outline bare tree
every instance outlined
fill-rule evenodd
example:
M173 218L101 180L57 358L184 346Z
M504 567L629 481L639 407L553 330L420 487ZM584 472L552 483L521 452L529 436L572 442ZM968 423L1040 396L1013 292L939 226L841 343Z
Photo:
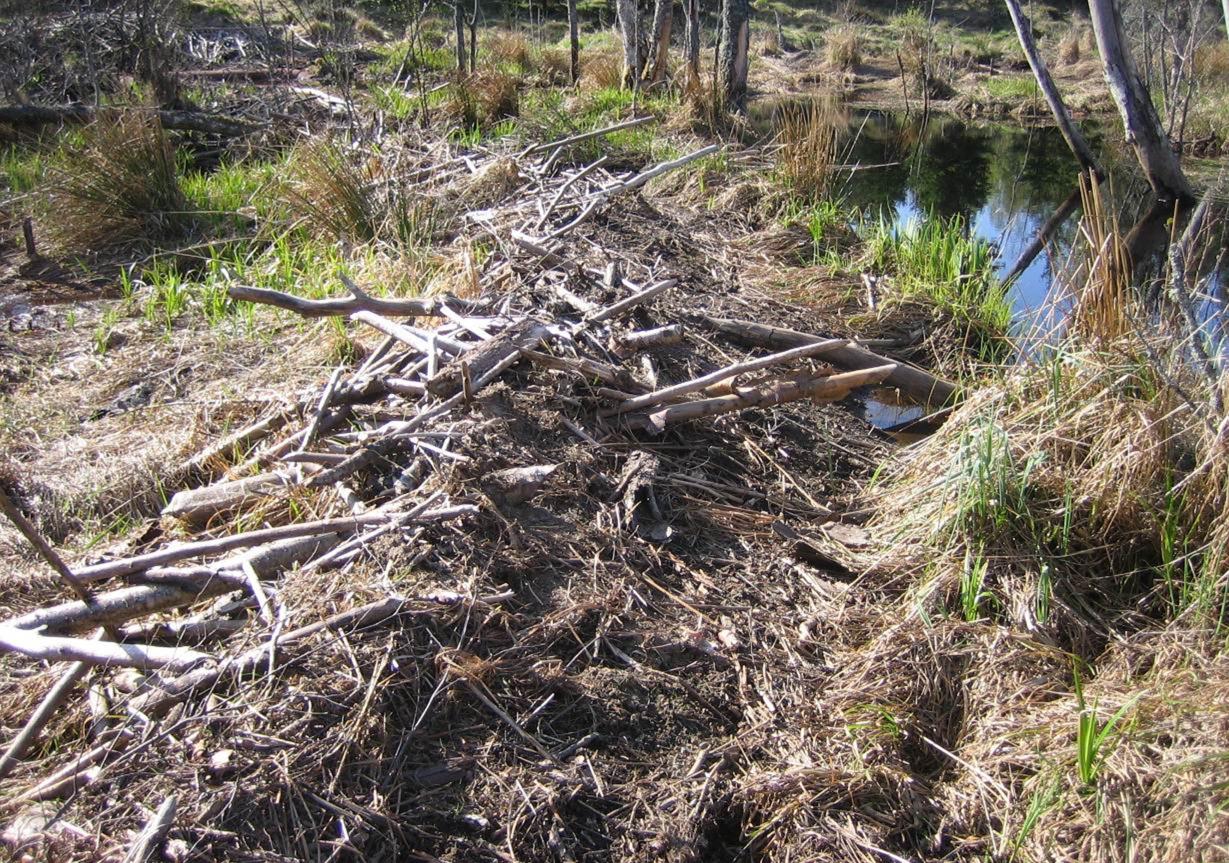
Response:
M1023 50L1039 87L1049 106L1064 138L1084 171L1091 173L1100 179L1104 172L1067 110L1059 92L1033 40L1030 20L1023 14L1018 0L1005 0Z
M1128 141L1132 146L1151 186L1159 200L1193 202L1194 194L1180 167L1149 94L1134 64L1125 41L1120 11L1114 0L1088 0L1093 27L1108 86L1122 117Z
M719 82L719 95L727 108L740 111L745 107L749 61L750 7L748 0L722 0L721 11L721 29L719 39L716 76Z
M699 87L701 31L699 9L699 0L683 0L686 25L684 40L684 55L686 87L689 92L693 92ZM1229 4L1229 0L1224 1Z
M667 76L668 54L673 18L673 0L655 0L653 24L654 57L651 81L655 86L664 83Z
M640 18L637 0L616 0L616 9L624 52L623 85L634 90L639 90L641 66L640 35Z
M578 16L576 0L568 0L567 6L570 47L570 59L569 66L571 83L575 84L579 78L579 34Z
M466 62L467 58L465 34L465 17L461 0L454 0L453 6L456 43L455 49L456 57L456 65L458 78L463 78L466 73Z

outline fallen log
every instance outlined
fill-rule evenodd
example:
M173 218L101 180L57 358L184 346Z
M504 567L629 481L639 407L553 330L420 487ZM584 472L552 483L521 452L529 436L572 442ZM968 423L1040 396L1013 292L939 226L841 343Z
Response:
M854 345L834 349L825 354L825 359L840 367L853 370L877 368L893 363L895 370L882 382L898 389L907 396L924 404L928 403L943 406L953 401L957 393L957 386L914 366L882 356ZM761 324L743 320L729 319L700 315L699 319L712 328L743 342L779 349L825 341L821 337L785 328Z
M663 431L667 426L696 419L755 408L770 407L802 399L809 399L822 402L840 400L859 387L881 383L896 369L896 363L824 377L805 377L790 381L780 381L725 396L670 405L649 415L622 415L622 419L634 428L655 433Z
M547 326L531 319L526 319L508 328L498 335L489 338L458 355L426 383L427 390L434 395L447 398L462 390L466 377L470 380L482 379L494 368L511 358L539 347L549 332Z
M628 129L655 122L657 118L652 115L637 118L550 142L534 145L521 152L523 156L554 149L569 146L619 131Z
M484 308L482 304L446 296L390 299L366 295L358 296L351 294L345 297L324 299L309 299L270 289L235 284L227 290L231 299L268 305L295 312L305 317L349 316L362 310L393 317L421 317L438 315L440 306L445 303L455 310L466 312L474 312Z
M278 490L293 484L294 479L284 472L271 472L245 478L177 492L162 511L163 516L177 519L196 525L204 524L216 514L232 511L252 502L263 499Z
M97 118L99 111L92 107L80 105L62 106L17 105L0 107L0 122L16 126L36 126L60 123L89 123ZM156 114L163 128L184 131L193 131L225 137L236 137L260 130L262 126L245 123L214 115L191 111L156 110ZM106 108L103 113L119 111L150 111L142 108Z
M646 330L633 331L612 336L610 347L615 356L624 359L640 352L679 344L683 341L684 333L682 324L672 324Z

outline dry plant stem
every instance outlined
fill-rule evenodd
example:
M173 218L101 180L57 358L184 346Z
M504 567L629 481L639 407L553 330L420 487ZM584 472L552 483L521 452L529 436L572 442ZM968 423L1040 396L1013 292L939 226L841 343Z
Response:
M47 636L5 625L0 627L0 648L45 661L71 661L106 667L131 667L143 669L167 669L183 671L212 659L210 655L183 648L114 643L109 641L95 641L57 636Z
M368 295L316 300L303 298L275 290L237 285L228 289L229 296L235 300L270 305L295 312L305 317L348 316L360 311L370 311L378 314L401 317L423 317L437 315L440 303L447 302L454 308L469 312L479 311L482 306L473 302L446 297L438 297L415 299L383 299Z
M559 189L534 225L534 230L539 231L557 207L565 194L573 185L593 171L603 165L609 157L604 155L598 159L570 177Z
M881 383L895 370L896 364L876 368L844 373L828 377L810 378L772 384L729 395L668 406L650 416L624 416L631 425L650 431L662 431L666 426L700 418L753 408L769 407L806 398L821 401L841 400L858 387Z
M54 549L50 546L33 525L13 502L4 490L0 489L0 512L3 512L42 557L58 574L63 581L84 601L90 601L91 595L83 580L73 573Z
M668 387L625 401L616 408L614 412L622 413L656 405L705 388L742 374L786 363L798 359L820 355L850 344L848 340L832 339L817 342L749 361L729 365L703 376Z
M65 672L51 688L0 758L0 779L7 777L29 750L41 731L45 727L57 710L67 699L77 682L84 676L91 666L86 663L77 661L71 664Z
M853 370L876 368L889 364L895 364L895 370L884 382L899 389L902 393L922 403L933 403L941 407L953 400L957 392L956 386L914 366L879 355L853 345L834 349L825 355L826 360L838 366ZM784 328L742 320L719 318L700 314L699 319L715 330L743 341L768 347L783 348L822 341L821 337Z
M1188 289L1186 274L1186 258L1197 242L1207 214L1212 196L1210 191L1202 199L1192 215L1179 242L1172 245L1170 249L1171 289L1174 299L1186 321L1190 334L1190 350L1209 383L1211 407L1214 417L1223 414L1223 398L1220 383L1221 374L1217 362L1213 360L1201 336L1203 329L1199 324L1194 301Z
M313 442L323 418L327 410L342 376L343 366L338 366L332 374L321 395L312 418L299 445L299 452L307 450Z
M138 836L124 858L124 863L144 863L161 858L163 847L174 820L177 809L177 796L173 794L165 799Z

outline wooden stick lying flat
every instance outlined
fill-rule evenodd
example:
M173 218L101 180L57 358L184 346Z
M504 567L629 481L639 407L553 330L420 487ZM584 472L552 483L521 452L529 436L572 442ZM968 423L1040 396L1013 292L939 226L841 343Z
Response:
M683 395L698 391L732 377L799 359L828 353L835 349L850 344L846 339L830 339L806 345L753 360L732 364L700 377L652 392L623 402L615 409L615 413L623 413L662 403Z
M143 669L165 669L184 671L212 659L210 655L179 647L163 647L88 640L56 636L47 636L9 626L0 626L0 648L46 661L72 661L107 667L133 667Z
M275 290L235 284L228 289L229 296L235 300L270 305L295 312L306 317L348 316L356 312L365 310L396 317L413 317L432 316L438 314L439 304L446 301L453 309L469 312L481 308L480 304L448 297L387 299L365 295L360 297L352 295L340 298L320 299L308 299Z
M678 283L676 279L668 279L653 285L608 307L601 309L586 317L587 321L593 323L605 321L616 317L673 287Z
M144 863L161 858L163 846L173 823L177 808L177 796L173 794L165 799L138 836L124 858L124 863Z
M623 358L631 356L638 352L682 343L684 336L683 324L672 324L650 329L628 332L613 337L611 347L616 356Z
M41 731L45 727L61 704L65 701L75 685L92 666L80 661L71 664L66 671L51 688L0 758L0 779L7 777L25 755Z
M624 415L624 419L634 427L653 432L660 432L670 425L695 419L754 408L770 407L802 399L833 401L846 397L852 390L862 386L880 383L897 367L892 364L876 368L844 373L827 377L805 378L793 381L777 382L730 395L670 405L650 415Z
M863 348L850 345L827 352L825 358L835 365L848 369L870 369L894 362L896 369L883 383L897 388L904 394L923 403L933 403L942 407L954 400L957 392L956 386L914 366L881 356ZM700 315L699 319L712 328L745 342L780 349L823 341L821 337L785 328L766 325L744 320L728 319Z
M720 149L719 145L713 144L676 159L660 163L638 174L626 181L597 193L597 197L607 198L619 194L637 189L656 177L682 167L691 162L716 152Z
M535 153L576 144L622 130L638 127L649 123L656 122L656 117L652 115L620 122L609 126L550 142L534 145L523 151L523 155L531 155Z
M42 536L35 527L12 501L4 490L0 488L0 511L7 517L68 586L83 600L89 601L90 593L83 580L73 573L59 555Z

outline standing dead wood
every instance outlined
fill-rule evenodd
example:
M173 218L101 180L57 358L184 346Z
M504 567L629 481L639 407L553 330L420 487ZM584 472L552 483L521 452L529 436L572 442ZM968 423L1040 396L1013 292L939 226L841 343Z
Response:
M640 86L642 62L640 50L640 15L637 0L616 0L616 11L623 51L622 87L638 92Z
M453 0L453 13L455 36L456 41L455 46L456 68L457 80L459 81L465 77L467 56L465 34L465 16L460 0Z
M663 85L666 81L668 69L668 59L670 39L673 20L673 0L655 0L652 30L653 50L653 66L650 78L651 83L655 86Z
M571 84L575 85L579 79L579 31L577 5L576 0L567 0L567 9L570 53L569 58L569 71Z
M732 364L705 375L631 399L620 404L614 412L621 413L637 410L670 401L684 395L702 390L710 386L749 372L756 371L800 359L825 354L850 344L846 339L831 339L811 343L753 360Z
M923 403L932 403L941 406L955 398L957 390L954 385L916 367L878 355L861 347L851 346L835 348L825 354L825 359L833 364L846 369L869 369L894 364L895 368L884 381L909 397ZM715 330L745 342L776 348L790 347L822 341L820 337L780 327L765 325L743 320L725 319L701 315L699 319Z
M750 23L750 0L722 0L720 13L721 21L716 69L716 77L719 84L718 94L727 110L741 111L745 107L749 61Z
M684 39L684 63L686 71L685 87L688 94L697 93L700 85L700 55L701 27L699 7L699 0L683 0L686 23Z
M28 259L33 259L38 258L33 228L33 221L31 217L24 217L22 223L22 228L26 254Z
M124 863L149 863L154 860L161 859L163 846L173 824L177 808L177 796L173 794L166 798L144 827L125 856Z
M0 649L18 653L44 661L70 661L108 667L131 667L143 669L164 669L184 671L212 659L210 655L184 648L115 643L108 641L88 641L83 639L43 635L6 625L0 627Z
M57 573L64 582L84 601L89 601L91 596L82 579L73 573L58 554L41 535L36 528L10 498L4 490L0 488L0 510L17 528L38 553Z
M846 398L855 388L881 383L896 369L896 363L879 367L823 377L803 377L796 380L771 383L729 395L668 406L650 415L623 415L623 420L633 427L653 432L660 432L670 425L706 417L737 411L774 406L802 399L821 401L834 401Z

